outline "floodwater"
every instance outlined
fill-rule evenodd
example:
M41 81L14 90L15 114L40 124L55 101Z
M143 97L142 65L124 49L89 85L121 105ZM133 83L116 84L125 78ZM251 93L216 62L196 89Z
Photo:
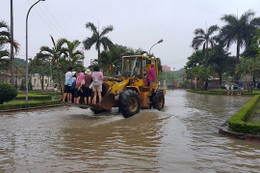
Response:
M73 107L62 107L24 112L6 113L0 116L0 172L114 172L212 172L260 172L260 144L226 137L218 133L218 127L226 121L228 117L236 112L251 97L201 95L187 92L183 90L167 91L166 105L163 111L151 110L143 110L135 116L125 119L115 110L95 116L90 110Z

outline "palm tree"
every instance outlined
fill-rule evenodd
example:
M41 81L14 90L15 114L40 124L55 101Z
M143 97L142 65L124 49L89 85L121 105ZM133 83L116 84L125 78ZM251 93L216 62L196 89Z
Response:
M89 22L86 24L86 28L90 29L92 31L92 35L91 37L87 37L83 42L85 49L89 50L95 43L95 47L98 52L98 62L100 59L100 51L101 45L103 46L104 50L110 49L111 48L113 44L111 40L107 37L106 38L106 34L112 31L113 31L113 26L109 25L111 26L104 27L101 33L99 31L97 28L93 23Z
M0 56L1 54L0 58L4 56L8 56L9 54L10 53L6 50L4 48L6 44L12 44L17 52L18 50L19 44L15 41L11 41L11 36L10 34L8 25L3 21L0 21Z
M65 54L66 48L63 47L64 45L67 41L66 39L60 39L55 42L53 37L51 35L52 44L53 42L53 46L52 48L45 46L43 46L40 48L40 52L38 56L41 56L39 57L47 59L54 64L57 72L57 77L59 86L61 93L63 93L61 81L61 74L60 76L61 67L60 63L63 58L64 54Z
M213 49L215 41L216 40L216 36L213 36L214 32L215 32L220 28L216 25L213 25L208 28L210 29L206 29L206 31L200 28L194 30L195 37L193 39L192 43L192 47L197 50L202 44L203 48L203 52L206 56L205 58L206 62L206 66L208 62L208 55L209 43Z
M216 40L216 36L213 36L214 32L215 32L220 28L216 25L213 25L209 27L209 29L206 28L206 31L200 28L194 30L195 37L194 37L192 42L192 46L196 51L202 44L203 46L203 47L202 51L205 56L205 64L207 67L209 60L209 52L208 54L209 44L210 44L212 49L214 46L214 44ZM208 85L208 79L206 79L205 82L205 90L207 89Z
M13 41L11 37L11 33L9 32L9 28L7 24L4 21L0 21L0 60L3 57L11 55L8 53L10 52L6 50L5 47L6 44L10 44L14 46L16 53L18 50L19 44L15 41ZM15 69L11 68L11 81L13 85L14 83L14 70ZM11 58L11 64L13 64L13 58ZM1 60L4 61L6 60Z
M67 65L69 65L71 67L82 69L83 66L84 56L83 52L82 52L78 50L77 49L80 44L80 41L78 40L71 41L73 42L67 40L65 43L67 46L64 53L65 53L65 58L67 58L66 61Z
M221 38L224 42L227 48L228 48L234 43L236 43L236 60L238 64L239 62L240 48L241 48L245 45L246 46L250 46L251 42L252 39L256 31L257 27L259 27L260 25L260 18L253 18L255 14L255 12L253 12L249 10L250 11L245 12L239 19L238 16L232 15L225 15L220 19L227 23L221 30L220 38L221 36Z

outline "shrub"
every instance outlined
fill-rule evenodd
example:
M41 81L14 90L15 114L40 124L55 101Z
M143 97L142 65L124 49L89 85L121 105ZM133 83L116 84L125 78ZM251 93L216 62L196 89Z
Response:
M235 114L228 119L228 126L229 130L242 133L256 134L260 134L260 124L256 124L248 122L247 122L251 116L255 113L255 109L259 99L259 95L256 95Z
M17 89L12 84L4 83L0 83L0 104L4 104L2 103L7 102L13 99L17 96Z

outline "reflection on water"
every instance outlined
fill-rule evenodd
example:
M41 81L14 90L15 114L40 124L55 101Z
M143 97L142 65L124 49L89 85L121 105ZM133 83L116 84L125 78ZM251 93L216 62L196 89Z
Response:
M81 171L90 172L120 172L124 171L147 172L260 172L260 144L229 138L218 134L218 128L228 117L236 112L251 97L212 96L189 93L182 90L168 91L164 111L150 110L143 110L137 115L131 118L125 119L118 113L116 109L111 112L102 114L98 116L94 116L91 111L85 109L62 107L45 110L20 113L11 113L0 116L0 172L67 172Z

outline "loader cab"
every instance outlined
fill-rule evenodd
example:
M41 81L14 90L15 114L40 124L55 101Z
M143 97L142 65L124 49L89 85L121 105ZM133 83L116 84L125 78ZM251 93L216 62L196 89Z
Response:
M122 77L130 77L134 76L139 78L140 79L145 79L146 74L147 72L151 67L151 63L154 63L155 65L156 72L156 76L158 76L158 72L157 61L155 58L151 58L147 56L139 55L135 55L131 56L123 56L122 59Z
M128 77L135 76L139 78L142 78L142 58L138 57L123 57L122 60L122 76L124 77Z

